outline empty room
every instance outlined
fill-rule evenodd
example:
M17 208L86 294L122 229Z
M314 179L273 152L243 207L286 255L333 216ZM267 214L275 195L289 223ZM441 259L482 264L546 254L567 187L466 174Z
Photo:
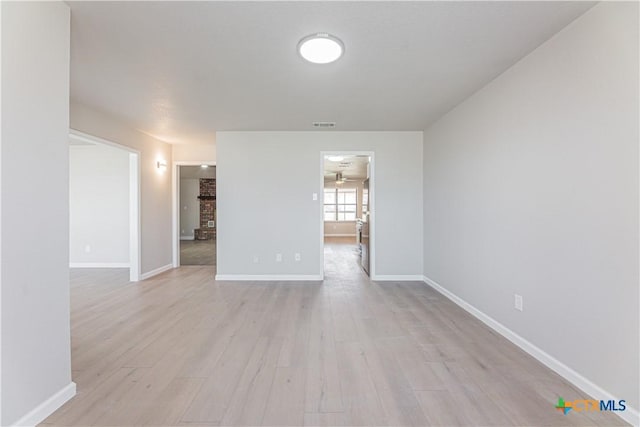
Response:
M0 1L1 37L0 244L0 426L640 426L640 5L634 1L39 1Z

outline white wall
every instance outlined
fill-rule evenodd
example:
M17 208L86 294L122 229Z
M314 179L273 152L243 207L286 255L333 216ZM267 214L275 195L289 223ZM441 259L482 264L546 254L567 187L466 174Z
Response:
M69 150L70 162L69 166L70 230L70 265L74 266L99 264L121 266L129 264L129 153L121 149L102 145L70 145ZM88 245L91 252L85 252Z
M376 275L422 275L422 132L219 132L217 136L218 248L218 274L223 277L227 275L319 275L321 271L320 259L322 214L321 208L323 183L321 168L321 151L375 151L375 167ZM275 253L283 253L283 262L275 263ZM294 262L295 252L301 253L301 262ZM312 193L318 193L318 201L312 201ZM260 263L253 263L253 256L258 256Z
M216 146L214 142L208 144L176 144L172 145L172 153L173 161L185 161L192 162L196 161L209 162L216 162Z
M61 2L1 2L2 62L1 192L1 314L1 425L9 426L21 419L21 425L38 422L75 393L75 386L71 381L70 356L68 248L69 237L68 214L68 163L70 11L67 5ZM31 412L51 397L51 404L36 413Z
M181 237L185 237L194 238L194 229L199 228L200 220L200 201L198 198L200 192L199 185L199 179L180 179L180 233Z
M72 101L70 111L71 128L98 137L132 148L140 152L140 171L141 181L140 185L141 239L141 271L143 275L157 269L166 267L172 264L172 234L171 177L172 150L170 145L129 127L114 117L81 104ZM168 166L166 172L159 172L156 165L158 158L166 161Z
M605 2L597 5L424 132L424 274L601 387L638 409L639 312L638 273L638 3ZM524 312L514 310L514 292L524 296Z

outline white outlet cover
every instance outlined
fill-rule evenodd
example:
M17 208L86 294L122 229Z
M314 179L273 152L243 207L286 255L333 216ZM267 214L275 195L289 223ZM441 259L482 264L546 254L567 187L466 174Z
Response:
M276 262L282 262L282 254L278 254L280 253L276 254Z
M312 193L312 199L313 201L317 201L318 199L318 193Z
M295 261L299 261L301 260L301 256L300 253L296 253L294 257Z
M253 256L253 263L258 263L259 261L259 257L257 256Z
M521 295L515 294L514 295L514 307L516 310L523 311L523 298Z

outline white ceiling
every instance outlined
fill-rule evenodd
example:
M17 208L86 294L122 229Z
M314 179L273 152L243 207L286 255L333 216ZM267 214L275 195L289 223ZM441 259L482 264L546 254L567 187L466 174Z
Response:
M342 173L343 178L363 180L367 177L367 166L369 162L368 156L360 155L344 155L342 161L335 161L329 160L325 155L324 162L324 177L325 181L335 181L337 173Z
M344 2L85 2L69 2L72 12L71 96L74 100L113 114L136 128L172 143L213 142L217 130L313 130L312 121L336 121L336 130L422 130L448 110L480 88L591 7L593 2ZM330 32L343 40L346 54L334 64L313 65L298 57L295 46L302 37L315 32Z

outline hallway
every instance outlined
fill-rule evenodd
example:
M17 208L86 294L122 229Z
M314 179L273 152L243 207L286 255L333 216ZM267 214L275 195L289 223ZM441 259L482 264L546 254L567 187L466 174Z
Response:
M184 266L193 265L205 265L216 266L216 239L210 239L208 240L180 240L180 265Z
M361 269L360 264L355 237L324 237L324 272L325 282L333 279L346 278L352 279L355 278L366 278L366 273Z
M126 270L72 270L72 374L79 394L47 419L43 425L111 426L244 425L421 425L625 425L611 413L573 413L567 417L553 407L560 395L571 400L585 395L421 282L371 282L358 266L353 244L330 242L325 246L325 282L215 282L211 267L182 267L138 283L128 283Z

